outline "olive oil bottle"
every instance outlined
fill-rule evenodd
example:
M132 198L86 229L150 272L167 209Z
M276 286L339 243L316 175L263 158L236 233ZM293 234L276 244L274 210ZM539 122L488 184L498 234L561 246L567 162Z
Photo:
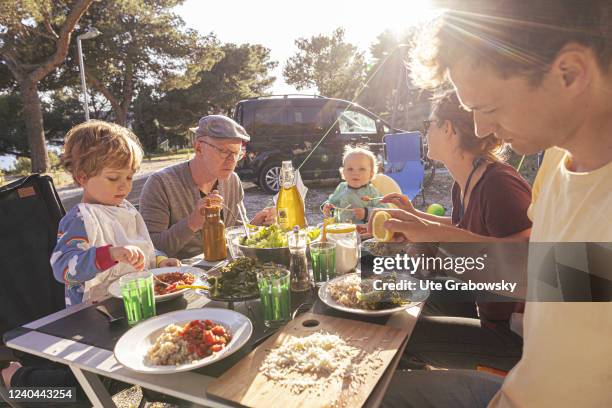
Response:
M278 222L282 229L288 231L297 225L301 228L306 227L304 207L304 203L296 185L296 174L291 161L283 161L281 170L280 179L281 187L277 201L277 206Z

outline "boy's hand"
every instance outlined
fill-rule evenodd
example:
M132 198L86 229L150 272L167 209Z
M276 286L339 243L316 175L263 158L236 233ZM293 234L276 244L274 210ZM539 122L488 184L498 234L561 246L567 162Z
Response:
M179 259L173 258L166 258L159 263L159 267L180 267L181 265L181 263Z
M365 209L363 208L356 208L352 210L355 217L359 220L364 220L365 216Z
M109 251L110 251L111 258L115 261L124 263L128 264L132 266L138 271L143 270L144 268L145 256L141 249L135 246L128 245L121 247L111 247Z
M326 217L330 217L331 215L331 211L334 207L335 208L333 204L329 203L325 203L322 208L323 213L325 216Z

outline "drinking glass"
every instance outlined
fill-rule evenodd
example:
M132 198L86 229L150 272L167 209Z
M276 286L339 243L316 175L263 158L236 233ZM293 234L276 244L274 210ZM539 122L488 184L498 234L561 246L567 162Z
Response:
M154 285L152 272L146 271L137 273L125 275L119 278L120 287L124 303L128 324L132 326L141 321L156 315L156 310L154 292Z
M339 223L353 223L353 219L354 215L353 210L352 208L336 208L335 210L334 217L336 222Z
M318 286L336 276L336 243L332 242L314 242L310 244L310 252L311 262L315 284Z
M244 255L242 253L235 238L240 238L246 234L244 226L236 226L234 227L226 228L225 231L226 240L230 255L233 260Z
M286 268L274 267L269 268L263 267L257 274L258 285L260 291L261 305L264 317L264 324L268 327L279 327L290 320L290 309L291 305L290 288L290 272Z

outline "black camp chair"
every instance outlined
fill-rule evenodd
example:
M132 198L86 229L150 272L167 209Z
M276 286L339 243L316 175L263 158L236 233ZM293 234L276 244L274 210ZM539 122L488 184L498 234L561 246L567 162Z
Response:
M59 222L64 215L65 211L50 177L34 174L0 187L0 336L17 327L65 308L64 287L54 279L49 260L56 241ZM4 367L7 360L25 360L32 362L31 357L15 354L2 343L0 345L0 367Z
M50 177L34 174L18 180L0 188L0 334L19 326L65 308L64 287L54 279L49 260L56 243L59 221L66 214Z

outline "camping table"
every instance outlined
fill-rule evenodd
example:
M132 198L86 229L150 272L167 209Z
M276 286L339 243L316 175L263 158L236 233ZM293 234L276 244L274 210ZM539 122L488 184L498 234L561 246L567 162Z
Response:
M234 309L243 313L253 321L255 329L250 341L240 351L217 363L191 371L169 375L137 373L121 365L115 358L112 350L119 336L129 328L124 322L114 324L119 328L111 328L105 317L96 311L94 305L85 303L68 308L25 325L6 334L5 342L9 347L69 366L95 407L105 407L114 406L111 397L98 376L100 375L153 390L204 406L215 407L226 407L231 405L208 396L206 392L208 385L270 335L274 331L264 332L260 317L254 314L252 304L258 305L259 300L234 304ZM373 323L407 329L409 334L367 401L365 406L377 406L382 399L398 363L421 310L421 306L416 306ZM182 298L158 304L158 314L172 310L213 306L223 306L191 291ZM362 320L359 316L346 314L328 308L313 296L312 312L334 316ZM123 310L121 299L110 298L103 301L111 311L119 315Z

